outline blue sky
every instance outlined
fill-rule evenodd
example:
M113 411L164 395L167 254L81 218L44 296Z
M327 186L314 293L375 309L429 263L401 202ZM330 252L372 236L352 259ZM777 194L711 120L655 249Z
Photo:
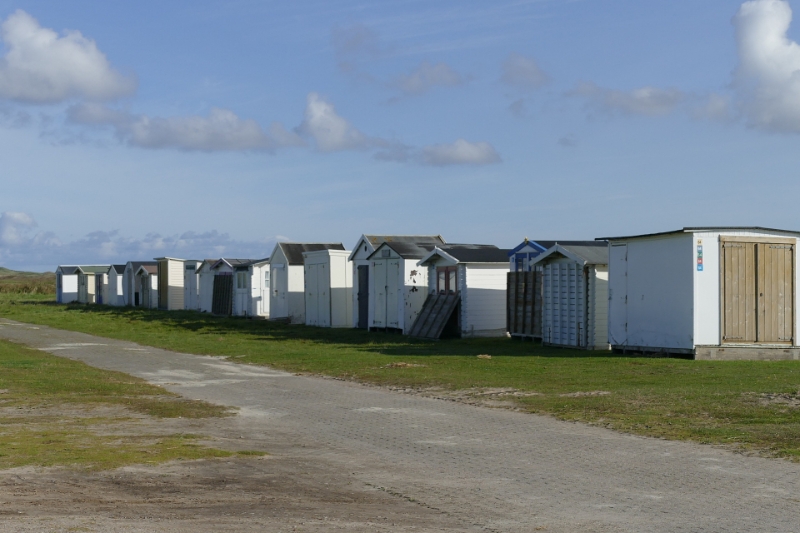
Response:
M163 255L202 257L268 255L277 239L354 243L362 233L441 234L450 242L479 242L511 248L524 238L571 239L666 230L689 225L753 225L797 229L800 111L800 29L790 22L797 0L639 2L623 0L308 2L53 2L0 0L0 266L50 271L59 263L120 262Z

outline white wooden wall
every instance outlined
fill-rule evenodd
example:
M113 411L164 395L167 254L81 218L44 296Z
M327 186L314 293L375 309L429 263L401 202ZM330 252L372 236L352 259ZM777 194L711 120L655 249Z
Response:
M502 264L459 264L458 279L461 296L461 328L463 337L490 337L506 335L506 308L507 302L506 295L508 264Z

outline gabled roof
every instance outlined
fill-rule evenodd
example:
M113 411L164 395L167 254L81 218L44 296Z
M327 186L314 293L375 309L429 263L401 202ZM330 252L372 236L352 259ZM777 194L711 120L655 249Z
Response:
M279 242L275 247L281 249L286 258L289 265L303 265L304 261L303 252L326 250L340 250L344 252L345 248L342 243L297 243Z
M156 266L158 262L154 261L129 261L126 265L130 264L133 272L134 272L134 275L142 265L149 265Z
M115 269L113 270L118 274L123 274L125 270L126 265L124 264L120 264L116 265L111 265L111 269Z
M246 269L253 265L270 262L268 258L262 259L240 259L222 258L210 265L212 270L223 264L223 263L236 270L242 269Z
M587 246L594 246L596 242L592 240L586 241L553 240L530 240L526 238L522 243L508 252L508 257L512 256L527 246L530 246L536 249L541 253L547 250L557 244Z
M60 270L63 276L64 275L72 275L76 274L79 267L74 265L59 265L56 270Z
M107 273L111 265L81 265L76 267L77 273L90 274Z
M549 257L559 254L583 265L607 265L609 254L607 244L604 243L600 246L595 245L591 246L577 246L557 244L538 256L533 262L535 264L543 262Z
M707 227L687 227L677 230L636 235L611 237L604 237L596 239L609 241L616 240L624 240L638 238L643 238L657 236L662 236L685 233L709 232L744 231L766 232L777 233L786 233L796 235L800 235L800 231L779 229L754 226L709 226Z
M366 259L372 259L378 256L378 255L382 249L387 248L392 250L403 259L420 259L436 247L436 243L421 243L401 242L385 242L379 245L372 254L370 254Z
M435 248L423 258L418 264L422 265L435 256L443 257L457 263L508 263L508 249L500 249L493 245L473 244L450 244L440 246Z
M370 244L373 251L379 246L385 242L398 243L422 243L445 244L446 241L439 235L373 235L363 234L359 240L350 255L349 260L353 259L354 255L358 252L361 242L365 241Z
M150 275L157 275L158 269L156 264L142 264L135 272L137 276L140 272L144 272Z

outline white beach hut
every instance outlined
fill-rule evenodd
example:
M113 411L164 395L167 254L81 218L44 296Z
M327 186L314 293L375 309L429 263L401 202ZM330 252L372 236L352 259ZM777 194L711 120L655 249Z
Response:
M608 247L606 242L600 241L585 245L555 245L535 258L533 266L541 267L542 279L542 342L547 344L597 350L608 350Z
M130 261L126 263L123 275L123 305L138 307L142 305L143 297L141 287L141 279L137 274L140 267L144 265L156 267L157 263L154 261Z
M655 352L693 355L697 359L800 359L800 345L798 341L797 284L796 251L800 232L756 227L689 227L670 232L609 238L609 342L615 351Z
M273 320L286 320L294 324L305 324L305 311L304 252L324 250L346 250L341 243L289 243L283 242L276 245L269 259L271 275L270 279L271 291L269 304L270 308L269 318Z
M56 268L56 303L69 303L77 301L78 295L77 266L61 265Z
M187 309L185 284L186 282L186 267L196 265L198 261L166 257L155 258L157 262L159 287L158 290L159 299L158 304L158 308L164 310L182 310Z
M369 308L370 315L369 330L391 331L408 334L426 299L428 279L427 269L418 267L418 261L435 248L435 243L384 242L368 257L370 286L369 297L370 301Z
M192 260L184 260L184 280L183 284L184 290L184 309L196 311L200 309L199 296L199 279L198 268L202 261Z
M95 304L108 304L108 272L111 268L110 264L105 272L99 272L95 273L94 278L95 287L94 291L95 295Z
M374 252L376 248L385 242L400 243L414 243L438 245L445 244L445 240L439 235L369 235L365 234L360 237L348 258L352 262L353 312L352 320L354 327L365 329L369 328L372 321L372 314L370 292L372 285L369 278L370 270L369 256Z
M122 264L118 265L111 265L108 272L107 287L107 297L105 302L107 305L118 306L124 305L123 287L124 275L126 265Z
M78 290L77 301L80 303L97 303L97 295L102 299L102 284L101 287L101 292L97 294L97 285L96 276L100 277L101 283L108 270L111 265L79 265L76 270L77 278L77 286Z
M205 259L196 266L198 289L198 311L210 313L212 310L214 286L214 272L210 269L219 259Z
M149 309L156 309L158 305L158 264L142 264L136 272L137 284L140 288L141 300L140 306Z
M305 284L305 325L324 327L353 327L352 298L352 264L348 259L350 251L330 250L322 250L310 252L304 252Z
M269 314L269 294L270 268L268 259L241 259L221 258L209 268L215 274L212 307L214 314L251 317L262 317L267 318Z
M506 287L508 270L508 251L492 245L466 244L451 244L435 248L419 261L419 266L428 268L428 299L409 333L413 336L428 338L438 338L442 336L479 337L506 336Z

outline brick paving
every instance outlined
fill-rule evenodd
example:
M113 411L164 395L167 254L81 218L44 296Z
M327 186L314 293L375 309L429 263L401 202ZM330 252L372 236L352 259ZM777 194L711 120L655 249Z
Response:
M536 531L800 532L800 465L784 461L742 456L708 446L638 437L523 413L465 405L334 380L297 376L263 367L236 364L214 357L188 355L83 334L0 320L0 337L100 367L136 375L185 396L241 408L235 426L242 434L257 435L265 442L281 443L280 450L307 459L320 458L349 474L357 482L448 515L469 530L516 532Z

